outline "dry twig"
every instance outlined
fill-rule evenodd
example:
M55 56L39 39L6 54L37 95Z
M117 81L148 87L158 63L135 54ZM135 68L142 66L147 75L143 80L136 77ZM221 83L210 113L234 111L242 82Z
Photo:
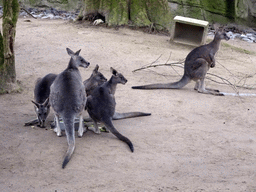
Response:
M32 18L37 19L37 18L32 15L29 11L22 7L20 9L25 11L26 13L32 17Z
M134 70L131 72L134 72L145 69L152 68L160 66L171 66L178 75L179 73L172 67L174 66L184 64L184 60L182 61L175 62L171 63L167 63L168 62L171 56L171 52L170 55L167 61L166 62L166 63L162 64L155 64L154 66L154 62L155 63L160 59L162 55L161 55L154 61L148 65L143 66L140 68Z

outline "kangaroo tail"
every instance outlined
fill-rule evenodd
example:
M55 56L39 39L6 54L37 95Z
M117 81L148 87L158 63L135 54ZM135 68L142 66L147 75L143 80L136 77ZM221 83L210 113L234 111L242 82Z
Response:
M188 76L184 75L183 76L179 81L173 83L161 84L152 84L140 86L134 86L131 88L136 89L178 89L183 87L188 84L191 80Z
M115 112L112 119L114 120L118 120L123 119L137 117L145 116L149 116L152 114L150 113L136 112L120 113Z
M74 117L63 117L63 119L65 126L65 131L68 143L68 149L66 153L66 155L63 162L62 166L63 170L67 164L70 160L75 148L75 138L74 121Z
M111 119L105 119L102 121L107 128L108 129L119 139L124 142L127 143L127 144L129 147L132 153L133 151L134 153L134 148L132 142L127 138L118 132L113 125Z

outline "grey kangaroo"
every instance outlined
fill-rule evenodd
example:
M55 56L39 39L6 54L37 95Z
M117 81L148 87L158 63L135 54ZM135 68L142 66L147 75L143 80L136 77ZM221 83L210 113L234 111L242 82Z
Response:
M224 95L218 91L220 90L216 90L210 89L205 88L205 82L204 82L207 71L211 68L215 67L215 55L219 48L222 39L229 40L229 38L224 31L217 31L213 40L208 44L200 46L192 50L187 56L185 60L184 70L184 74L182 78L177 82L164 84L153 84L141 86L134 86L131 88L136 89L178 89L183 87L189 83L192 80L196 81L196 84L194 89L201 93L217 95L222 95L220 96Z
M91 95L93 91L96 87L100 86L105 82L107 81L103 74L98 71L99 67L97 64L90 77L91 78L89 78L83 82L84 84L87 96ZM128 118L138 117L143 116L148 116L152 114L150 113L137 112L119 113L115 112L112 119L114 120L118 120ZM89 120L87 117L86 121L91 121L90 117ZM114 94L113 92L112 94Z
M54 74L50 73L51 74L48 74L42 78L38 78L37 81L35 85L34 94L34 100L36 100L31 102L35 104L35 110L37 117L37 119L25 123L25 126L31 125L39 123L38 127L44 128L46 119L47 118L50 111L50 106L48 96L49 98L50 92L50 87L57 76L58 75Z
M49 96L50 104L55 112L56 128L57 136L61 136L61 130L59 120L60 116L62 118L65 126L65 131L68 143L68 149L61 168L64 168L70 160L75 148L75 135L74 120L76 116L79 116L79 121L78 136L82 137L84 131L83 126L83 118L82 113L84 109L86 102L86 95L85 90L80 73L78 69L79 65L81 67L87 68L90 63L86 61L83 57L79 56L80 50L75 53L67 47L67 51L71 58L67 68L61 73L57 76L51 87L50 92L50 98Z
M115 69L111 68L112 73L112 77L106 82L102 85L94 89L94 90L90 96L88 96L86 106L87 106L87 110L90 116L93 120L96 133L100 133L97 123L98 122L102 122L108 130L109 130L119 139L124 142L128 144L129 148L133 153L134 149L132 142L127 138L122 135L117 131L112 123L112 118L115 112L115 106L116 104L114 94L118 83L125 84L127 81L124 76L120 73L118 73Z

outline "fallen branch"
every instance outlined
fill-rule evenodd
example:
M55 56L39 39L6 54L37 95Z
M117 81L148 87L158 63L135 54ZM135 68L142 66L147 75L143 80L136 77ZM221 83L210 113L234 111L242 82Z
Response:
M175 66L183 64L184 66L184 61L186 60L171 63L167 63L168 62L171 56L171 52L170 55L167 61L166 62L166 63L162 64L155 64L154 66L154 62L155 63L160 59L162 55L161 55L154 61L148 65L144 66L143 66L140 68L134 70L131 72L134 72L145 69L152 68L160 66ZM174 70L177 74L178 74L176 70Z
M24 8L21 7L20 9L23 10L28 14L35 19L38 19L32 15L29 11Z
M183 63L183 61L181 62L176 62L164 64L160 64L147 66L136 69L131 72L135 72L141 70L155 67L164 66L175 66L184 68L183 67L179 65Z
M223 82L223 84L226 84L232 87L232 88L238 95L239 91L237 90L237 86L236 86L233 84L228 80L224 78L217 75L210 73L206 73L209 75L211 75L215 77L220 78ZM215 81L211 79L206 77L206 79L208 79L212 81ZM217 82L216 80L215 82ZM225 83L226 82L228 83Z

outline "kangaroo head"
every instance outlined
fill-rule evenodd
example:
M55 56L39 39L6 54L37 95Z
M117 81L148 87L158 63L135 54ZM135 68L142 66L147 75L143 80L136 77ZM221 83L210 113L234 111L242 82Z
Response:
M221 40L224 39L225 39L227 42L230 38L222 28L220 31L219 29L215 35L215 38L217 38Z
M71 57L73 59L73 63L78 67L78 66L86 68L90 65L90 63L86 61L83 57L79 56L79 54L81 50L82 49L78 50L75 54L71 49L67 48L66 47L67 52Z
M97 83L99 85L100 85L107 81L107 80L104 76L103 74L98 71L99 67L97 64L94 70L93 69L92 77L96 84Z
M47 98L43 104L38 103L34 101L31 102L35 104L35 111L37 115L40 125L39 126L43 128L46 126L44 124L47 117L50 111L50 109L49 98Z
M111 67L110 69L113 75L114 82L115 80L117 84L118 83L124 84L128 81L122 74L117 72L116 70Z

